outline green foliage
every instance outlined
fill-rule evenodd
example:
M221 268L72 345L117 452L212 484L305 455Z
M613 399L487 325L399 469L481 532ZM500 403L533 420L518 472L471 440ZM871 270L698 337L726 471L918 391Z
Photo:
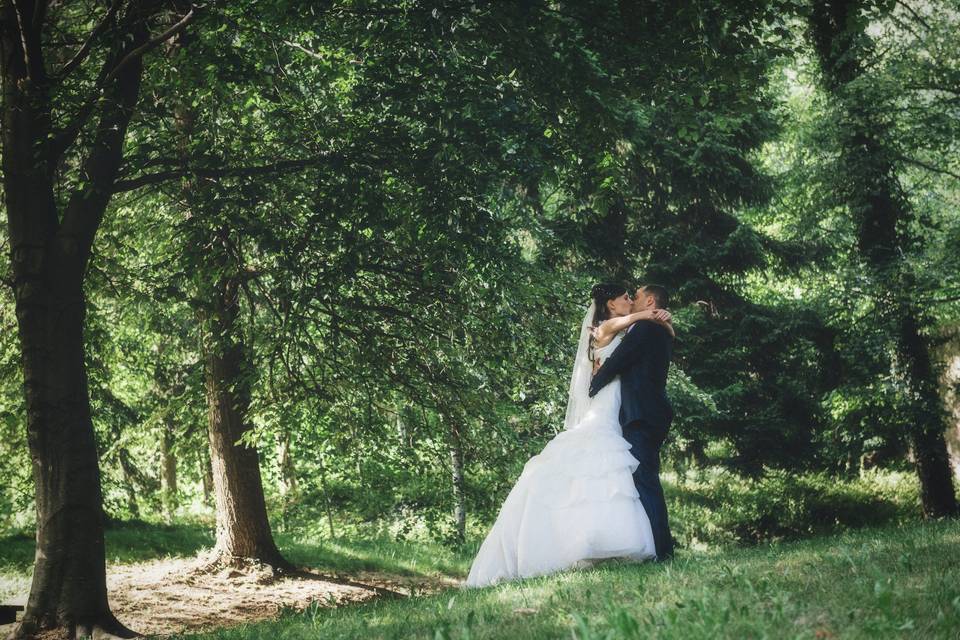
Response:
M249 365L238 381L251 390L249 445L259 448L275 528L318 538L366 527L396 536L456 540L451 455L458 447L465 460L464 493L472 527L488 524L526 461L560 428L579 317L595 278L669 285L678 334L669 390L677 415L666 449L668 466L697 479L677 490L688 541L756 541L909 516L908 497L889 499L879 485L856 479L862 467L903 468L910 397L892 365L892 326L854 247L857 227L842 195L852 186L840 158L844 119L821 92L804 26L805 2L617 3L606 1L447 4L408 0L358 3L233 3L201 10L182 42L150 53L142 99L128 133L124 173L101 228L86 281L89 379L108 515L152 521L210 515L201 321L219 282L239 286L238 328L218 345L242 342ZM931 351L958 320L956 101L956 13L929 10L918 17L899 7L866 13L881 52L849 91L889 128L895 176L914 212L901 267L911 278ZM25 531L34 520L14 307L9 286L0 300L0 528ZM82 66L57 97L57 121L76 110L92 75ZM92 29L89 13L70 7L62 16L76 37ZM178 492L164 493L160 470L171 455L177 462ZM700 511L685 486L724 496ZM56 170L67 187L82 178L72 159ZM712 476L715 465L752 479ZM853 478L830 488L833 476Z
M911 478L889 473L867 473L863 477L842 481L826 473L797 474L771 469L763 477L746 479L715 468L692 472L667 485L666 491L674 533L681 543L692 548L704 546L711 548L732 544L748 544L821 535L834 531L912 521L919 516L917 487Z
M911 522L920 516L917 483L909 473L876 471L845 479L823 472L794 473L770 468L758 477L745 478L722 467L700 468L678 465L679 472L666 473L663 478L673 534L683 549L702 550L806 538L844 530ZM450 524L445 516L451 505L443 497L428 493L436 478L414 478L384 475L373 482L391 483L392 491L385 496L379 491L358 500L356 490L335 484L330 488L336 510L333 514L334 530L338 538L357 538L377 534L400 541L451 540ZM320 492L306 489L302 501L274 503L278 521L282 521L286 536L330 539L326 504L312 502ZM500 479L476 472L468 486L473 502L469 530L475 535L483 534L501 506L499 501L476 496L488 487L499 487Z

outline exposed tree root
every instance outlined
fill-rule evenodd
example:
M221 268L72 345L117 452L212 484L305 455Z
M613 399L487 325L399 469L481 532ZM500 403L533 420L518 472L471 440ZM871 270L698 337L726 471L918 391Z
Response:
M198 557L198 563L195 570L196 575L235 572L239 575L261 574L258 582L266 584L280 578L297 574L300 570L281 556L277 556L268 560L251 557L235 556L213 550L209 554Z
M201 558L194 572L196 575L219 574L227 578L260 574L256 579L259 584L269 584L276 580L286 578L317 580L368 590L382 597L408 597L404 594L385 588L328 574L323 574L299 568L281 558L282 563L277 565L257 559L211 553L211 555Z
M79 640L83 639L102 640L126 640L132 638L141 637L138 633L128 628L118 621L110 612L94 620L70 623L62 621L52 624L46 624L35 617L25 617L9 636L7 640Z

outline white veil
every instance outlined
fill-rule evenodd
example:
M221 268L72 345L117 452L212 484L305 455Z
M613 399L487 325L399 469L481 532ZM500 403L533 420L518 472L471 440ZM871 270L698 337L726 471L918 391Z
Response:
M592 326L592 322L595 312L595 305L592 301L582 322L569 390L567 407L564 425L565 430L572 429L580 423L586 413L590 403L589 389L592 373L592 365L588 352Z

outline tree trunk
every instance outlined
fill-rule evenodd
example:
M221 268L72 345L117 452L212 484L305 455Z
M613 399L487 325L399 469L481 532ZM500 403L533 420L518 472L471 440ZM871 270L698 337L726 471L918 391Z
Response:
M920 482L923 511L929 517L941 517L957 514L957 505L949 456L944 435L946 420L938 385L938 377L934 371L927 346L921 335L914 316L909 311L901 317L898 355L909 372L910 390L914 392L914 402L917 406L917 423L911 426L910 438Z
M199 463L201 466L201 476L202 488L204 496L204 502L209 505L213 505L213 482L212 467L208 450L199 453Z
M19 634L26 637L47 629L64 628L72 638L92 634L97 627L118 635L131 635L115 620L108 605L105 572L104 522L98 460L88 394L82 333L84 306L80 287L68 287L58 278L45 282L27 264L40 265L42 260L24 260L14 261L14 275L18 283L16 304L23 358L29 447L33 461L37 519L35 564L30 594Z
M3 180L26 407L26 425L36 491L36 555L30 594L23 618L12 637L28 637L51 631L72 636L97 635L135 636L115 619L108 605L105 572L104 521L98 458L90 404L84 354L85 299L83 281L94 238L108 203L123 156L125 134L139 95L143 61L135 54L121 70L116 63L149 38L143 7L129 10L117 28L116 43L105 63L117 71L103 84L101 100L94 103L87 140L80 146L69 132L55 132L51 122L50 90L54 82L46 73L42 33L46 27L46 2L1 0L0 5L0 66L2 70L2 146ZM73 146L78 151L83 179L68 196L62 211L54 195L54 180L65 149Z
M139 505L137 499L137 471L133 464L128 450L121 446L118 451L118 459L121 469L125 492L127 497L127 508L131 518L136 519L140 518Z
M277 446L278 465L280 473L279 482L279 489L282 496L286 496L296 493L298 487L294 462L291 452L291 441L290 434L285 431L280 434Z
M892 154L886 148L886 139L891 135L888 125L873 112L874 105L865 103L849 89L862 73L863 63L872 46L861 15L863 0L816 0L810 16L810 37L820 60L825 88L842 110L843 153L851 184L847 203L858 226L858 249L867 264L876 287L875 302L882 316L889 319L894 329L895 372L910 400L911 423L906 425L914 455L921 492L923 514L928 517L939 517L957 514L957 505L944 436L945 418L937 388L938 377L930 360L930 348L923 339L923 311L915 301L913 279L902 258L908 225L912 216L909 202L901 195Z
M951 330L952 335L944 335L942 345L938 350L937 358L941 365L940 370L942 371L940 383L942 397L948 417L945 438L951 466L953 470L955 480L960 479L960 330L954 326Z
M217 525L215 553L222 564L234 564L254 559L282 571L290 568L275 545L267 516L257 449L240 441L252 428L246 418L250 404L249 363L243 343L237 336L237 319L239 311L239 283L236 277L221 276L218 280L211 308L204 319L204 347L209 433Z
M278 571L292 570L292 566L282 557L274 541L268 519L257 448L240 441L252 428L248 416L251 398L250 373L253 366L242 339L239 324L241 277L237 257L231 253L231 234L226 222L214 223L223 212L207 188L200 186L195 179L185 178L181 186L182 201L186 203L189 224L184 250L190 267L196 270L198 289L195 293L202 336L213 491L216 511L216 542L214 553L218 564L241 564L251 560L269 565ZM177 150L183 167L189 169L191 162L191 142L199 114L186 97L175 109L174 124L178 135ZM171 54L190 46L189 34L181 33L167 47Z
M466 526L466 506L464 466L464 460L462 442L461 424L458 418L444 413L443 418L449 422L450 451L454 505L455 531L457 541L461 543L465 542Z
M176 443L176 425L170 404L174 395L182 393L184 389L184 384L175 384L164 365L164 359L167 346L166 342L162 341L154 346L156 356L153 379L155 399L162 412L159 427L161 504L164 520L171 525L178 503L178 463L174 451Z
M327 517L328 527L331 540L336 537L333 516L333 510L326 478L326 468L324 462L324 454L321 453L318 457L320 488L324 499L325 509Z
M174 516L178 501L177 459L173 451L175 442L174 433L174 426L170 417L165 415L163 422L163 432L161 436L161 486L164 517L168 524L173 522Z

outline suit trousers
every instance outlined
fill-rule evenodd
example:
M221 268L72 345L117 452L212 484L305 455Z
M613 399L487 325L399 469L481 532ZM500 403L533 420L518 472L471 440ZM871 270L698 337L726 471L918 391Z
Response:
M631 445L630 453L639 461L639 465L632 475L642 504L650 521L658 560L663 560L673 556L673 540L670 531L666 504L660 478L660 449L665 439L669 427L654 426L643 421L634 421L622 427L623 436Z

